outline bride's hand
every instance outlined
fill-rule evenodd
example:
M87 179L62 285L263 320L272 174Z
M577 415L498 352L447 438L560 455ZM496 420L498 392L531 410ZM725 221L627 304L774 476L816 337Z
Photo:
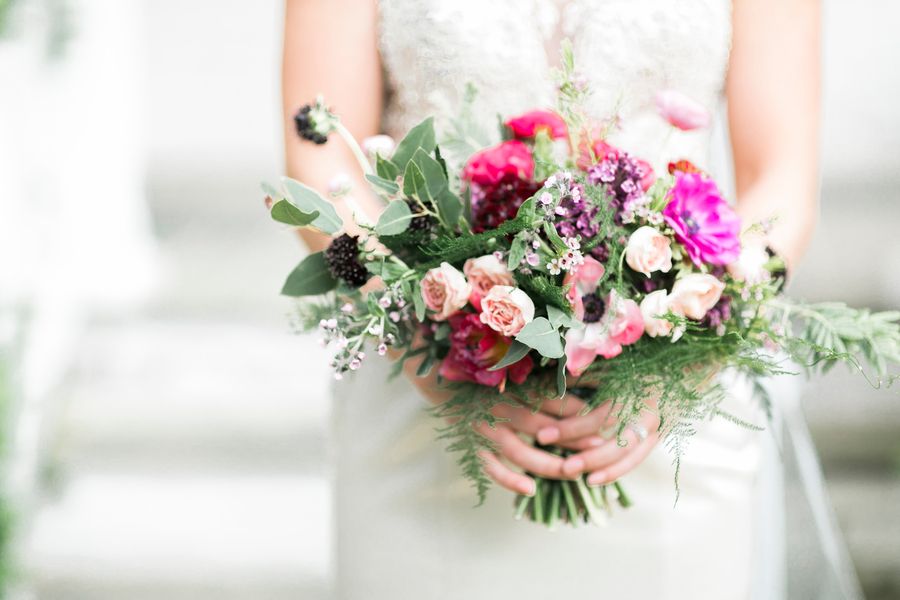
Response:
M620 446L616 438L605 440L600 444L586 449L565 459L562 469L566 477L576 477L583 473L588 473L587 483L591 485L598 485L610 483L622 477L641 463L653 449L659 440L659 428L660 422L657 414L652 411L644 411L635 426L627 428L622 437L624 444ZM579 399L570 396L573 405L579 407L574 415L559 420L556 424L540 429L537 433L537 440L543 444L565 445L569 442L614 426L617 418L611 414L609 407L600 406L586 414L581 414L585 404Z

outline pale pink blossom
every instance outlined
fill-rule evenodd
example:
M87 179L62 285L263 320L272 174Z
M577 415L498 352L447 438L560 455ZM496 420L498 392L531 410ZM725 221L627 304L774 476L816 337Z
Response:
M620 298L614 290L607 299L607 311L611 318L609 324L610 340L623 346L635 343L644 334L644 323L642 314L638 305L634 300Z
M589 256L585 256L582 263L574 270L567 273L563 281L564 286L568 286L567 297L572 307L575 315L580 321L584 316L584 309L582 298L585 294L593 293L605 272L605 267L595 259Z
M482 311L480 315L481 322L487 325L492 329L507 337L512 337L516 335L529 323L534 319L535 309L534 303L526 293L520 289L505 285L495 285L490 290L481 300Z
M640 309L644 320L645 332L649 337L663 337L672 336L673 341L677 341L683 333L683 328L676 329L672 322L661 317L669 313L684 317L679 306L673 306L670 296L665 289L652 292L643 299L640 305Z
M710 113L702 104L678 91L669 89L658 93L656 97L657 110L663 118L676 128L686 131L707 127L710 123Z
M736 280L745 282L751 285L759 284L765 281L769 278L769 272L765 267L770 258L764 246L760 244L747 244L742 247L737 260L727 266L727 270Z
M706 314L719 300L725 287L724 283L710 274L693 273L676 280L671 295L670 306L674 307L687 317L696 320L701 320Z
M612 340L608 330L602 323L596 322L579 329L574 328L567 331L565 338L566 367L569 373L574 376L580 376L594 361L599 355L607 359L613 358L622 352L622 345Z
M448 263L443 262L440 266L432 269L427 272L420 284L421 294L427 308L434 311L433 319L437 321L445 320L461 309L467 304L471 289L464 275Z
M650 277L653 272L659 271L666 273L672 269L672 259L671 240L654 227L642 226L632 233L627 243L625 259L629 267L635 271Z
M470 302L477 310L481 310L481 300L496 285L512 286L514 282L513 276L504 263L493 253L476 258L467 260L463 267L463 271L471 287Z

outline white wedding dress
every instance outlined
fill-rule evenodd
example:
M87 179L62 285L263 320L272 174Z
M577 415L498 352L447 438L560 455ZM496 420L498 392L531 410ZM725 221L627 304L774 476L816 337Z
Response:
M623 480L635 506L618 512L606 528L583 527L552 532L530 522L513 520L512 494L496 487L483 507L473 508L476 496L434 434L435 420L426 413L427 403L402 377L386 383L388 364L370 358L360 372L335 386L336 517L337 521L336 590L340 600L492 600L546 598L610 598L666 600L745 600L752 597L779 600L778 584L761 593L760 543L773 547L771 561L778 560L777 545L760 529L765 436L720 420L702 424L682 463L679 499L676 506L672 457L662 445ZM466 84L471 81L479 91L475 112L487 132L496 132L497 114L511 116L530 109L555 106L554 65L560 38L571 39L578 66L594 90L589 108L598 119L618 113L623 127L612 135L611 142L665 169L665 160L687 158L704 167L710 166L710 132L672 133L653 107L656 92L675 88L714 111L720 105L730 46L731 6L728 0L576 0L557 5L551 0L381 0L380 7L380 49L391 92L385 114L385 130L396 137L428 115L449 116L457 114ZM726 410L764 425L745 385L734 385Z

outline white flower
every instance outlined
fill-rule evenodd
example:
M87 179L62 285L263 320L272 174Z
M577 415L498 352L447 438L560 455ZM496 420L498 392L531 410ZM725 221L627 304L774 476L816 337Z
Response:
M736 280L745 282L751 285L759 284L767 280L770 275L768 271L765 267L769 260L769 256L764 247L760 244L749 244L742 247L739 257L735 262L727 266L727 270Z
M643 274L648 277L655 271L668 272L672 267L672 258L671 241L656 229L649 226L642 226L632 233L628 241L626 248L625 260L629 267L635 271Z
M661 317L670 312L679 316L684 316L680 311L680 307L672 305L671 298L664 289L652 292L646 296L640 304L640 309L645 323L645 331L650 337L667 336L672 335L672 342L680 338L684 331L683 326L675 330L673 323Z
M676 280L672 290L670 307L675 307L690 319L701 320L706 314L720 300L725 284L711 274L693 273Z
M376 154L389 159L395 147L394 139L387 135L374 135L363 140L362 147L365 153L373 158Z

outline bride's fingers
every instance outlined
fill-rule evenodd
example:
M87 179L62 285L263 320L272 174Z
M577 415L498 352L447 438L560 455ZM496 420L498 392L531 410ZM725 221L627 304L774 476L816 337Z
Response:
M484 422L478 425L477 430L497 445L501 455L517 466L531 473L546 477L557 478L562 476L563 458L536 448L530 444L525 442L510 429L502 425L492 428Z
M535 492L535 484L534 480L527 476L514 471L502 463L495 454L487 451L482 451L478 453L483 463L483 467L486 474L499 485L512 492L526 495L533 496Z
M589 449L567 457L562 467L563 473L569 477L575 477L583 473L600 470L619 461L627 454L634 449L639 442L633 433L629 432L623 436L628 445L620 446L615 439L609 440L605 445L595 448Z
M507 420L505 424L517 431L535 437L539 430L548 427L554 427L559 420L540 412L534 412L525 407L519 407L506 404L499 404L493 410L494 415ZM605 441L598 435L593 435L559 444L563 447L572 450L582 450L602 445Z
M610 415L610 407L601 406L586 414L579 414L559 420L555 425L540 429L537 434L538 441L543 444L559 443L573 440L587 436L595 435L603 428L613 421L614 417Z
M587 479L588 485L600 485L610 483L620 478L628 473L642 462L654 448L659 438L658 433L654 432L645 440L637 445L633 451L627 453L618 461L603 468L590 473Z
M576 415L582 412L586 406L583 400L571 394L567 394L560 398L554 398L544 401L541 405L541 411L555 417L568 417Z

